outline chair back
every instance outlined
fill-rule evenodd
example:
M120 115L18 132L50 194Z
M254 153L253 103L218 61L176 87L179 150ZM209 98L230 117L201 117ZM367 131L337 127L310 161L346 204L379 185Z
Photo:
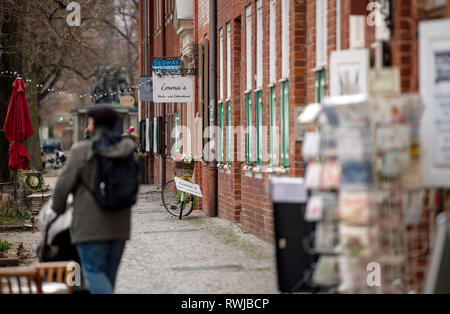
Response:
M36 267L19 267L15 268L0 268L0 294L42 294L42 283Z
M73 292L72 287L68 281L68 277L72 270L70 266L72 262L49 262L47 263L39 263L35 265L38 272L40 278L43 282L54 283L65 283L71 294Z

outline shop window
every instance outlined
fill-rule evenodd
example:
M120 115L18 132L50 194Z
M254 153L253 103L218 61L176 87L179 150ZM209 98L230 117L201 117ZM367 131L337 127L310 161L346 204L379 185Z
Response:
M289 9L290 11L289 4L290 0L282 0L282 31L281 29L282 35L282 79L288 79L289 75L289 52L290 48L289 39L290 24L289 17Z
M231 64L231 26L229 22L226 26L227 37L226 41L227 47L226 57L227 73L227 99L231 99L231 70L232 72Z
M285 81L281 83L281 92L280 94L281 106L281 159L282 165L286 167L290 165L289 152L290 148L290 144L289 119L289 81Z
M328 38L327 29L327 18L328 10L327 5L327 0L316 0L316 67L324 67L327 63L327 42Z
M221 28L219 32L219 82L219 88L220 100L223 101L224 95L224 39L223 28Z
M251 6L249 6L246 10L246 81L247 91L249 92L252 88L252 81L253 77L252 66L253 68L252 60L253 56L252 45L252 23Z
M257 43L256 44L256 89L262 89L263 81L263 27L262 4L262 0L258 0L257 4L257 8L256 23L257 23L256 38Z
M269 68L270 83L275 85L276 81L276 56L277 52L276 37L276 32L277 28L276 23L276 0L270 0L269 20L270 24L269 31Z

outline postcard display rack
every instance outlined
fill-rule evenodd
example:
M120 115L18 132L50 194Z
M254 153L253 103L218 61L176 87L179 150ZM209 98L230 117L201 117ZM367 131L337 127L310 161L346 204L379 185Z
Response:
M420 280L416 278L415 259L427 254L428 239L425 234L419 234L419 228L411 227L421 222L425 194L420 178L418 130L421 111L419 97L415 95L405 95L397 97L368 99L364 96L344 96L327 99L315 124L315 132L306 132L303 143L304 160L308 161L305 177L305 182L310 194L304 219L315 224L315 229L308 242L312 247L307 251L319 256L312 273L313 284L338 293L394 293L417 292L421 285ZM412 241L417 245L411 246Z

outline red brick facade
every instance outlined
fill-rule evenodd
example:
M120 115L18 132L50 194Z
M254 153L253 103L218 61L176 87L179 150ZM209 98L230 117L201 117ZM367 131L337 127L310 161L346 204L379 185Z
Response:
M295 108L315 102L316 96L315 84L317 67L316 62L316 0L289 0L289 77L285 78L289 81L289 157L290 165L286 170L286 175L299 176L303 175L303 163L301 157L301 143L295 142ZM268 184L270 175L282 175L264 172L269 166L269 162L263 162L260 166L262 172L246 171L243 167L248 166L245 161L237 161L237 137L233 143L233 160L227 169L219 167L218 174L218 194L217 203L219 216L240 224L246 230L267 241L272 241L274 237L272 206L268 198ZM231 61L231 73L227 73L226 60L223 65L224 71L224 95L227 95L226 77L231 76L230 103L231 107L230 122L231 127L246 126L247 115L246 110L246 8L251 4L252 16L252 50L256 53L256 17L257 9L256 0L217 0L217 50L219 50L219 31L223 28L224 36L224 60L229 57ZM389 46L392 64L400 68L402 92L418 92L418 22L429 17L421 8L422 0L393 0L393 29ZM327 76L327 92L329 88L329 58L333 50L350 48L350 15L362 15L366 18L369 13L366 8L370 0L327 0L327 64L325 68ZM172 24L172 16L170 11L165 20L165 30L166 53L163 54L163 31L155 29L156 17L152 16L152 27L150 39L150 64L152 58L165 56L174 57L181 56L181 41ZM269 95L269 61L270 57L269 34L269 19L270 1L262 0L263 31L263 53L262 124L268 127L270 123ZM209 0L193 0L193 37L198 49L205 46L209 38ZM276 124L280 126L282 63L281 35L282 21L282 0L276 0L276 112ZM210 166L200 162L196 164L195 181L201 185L204 197L199 203L199 208L209 214L211 205L215 200L209 199L209 189L214 184L210 180ZM148 160L149 183L160 184L160 156L150 156ZM203 117L204 104L201 104L200 79L198 74L195 79L194 115L198 113ZM375 28L365 25L365 47L371 49L371 62L373 67L374 61L372 44L375 39ZM183 115L183 122L187 122L186 103L166 106L166 116L179 111ZM231 56L227 56L227 44L226 27L229 22L231 29ZM149 117L161 116L161 105L151 104ZM256 79L252 78L251 103L256 104ZM168 159L166 163L167 181L172 177L172 162ZM450 0L439 15L450 17ZM254 52L252 62L254 75L257 69L257 58ZM143 25L140 26L141 50L144 49ZM253 104L252 109L252 125L256 126L256 112ZM219 51L217 51L217 76L219 77L220 62ZM152 10L155 15L157 1L171 2L168 0L154 0ZM207 75L202 78L204 85L209 81ZM217 83L218 102L220 83L218 78ZM267 129L267 147L270 138L269 129ZM143 58L141 53L141 70L143 74ZM140 0L141 11L145 0ZM141 104L141 111L145 113L145 108ZM224 135L224 148L227 140ZM255 162L249 165L256 167Z

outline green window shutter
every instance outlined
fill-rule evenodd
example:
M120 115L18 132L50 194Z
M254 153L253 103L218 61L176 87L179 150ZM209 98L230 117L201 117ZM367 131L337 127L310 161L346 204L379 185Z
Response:
M281 133L282 135L281 156L282 166L289 166L290 164L289 154L290 146L289 140L290 136L289 131L289 83L289 81L282 82L281 87Z
M250 164L252 159L251 152L251 131L250 129L252 121L251 110L251 92L246 93L246 105L247 121L246 119L247 125L247 142L246 149L247 159L247 163Z
M256 109L256 135L257 139L256 148L257 160L257 164L260 165L262 164L262 136L263 138L262 129L263 124L262 122L263 118L262 111L263 113L262 95L263 97L262 91L258 91L256 94L256 105L255 103Z
M277 144L276 113L276 87L274 86L270 88L269 102L270 110L270 161L272 166L277 165L277 152L276 154L277 146L276 148Z
M222 162L223 162L223 148L224 144L223 137L223 126L224 128L223 119L223 104L221 101L219 104L219 127L220 125L219 134L219 161Z
M226 154L227 162L231 162L231 108L230 101L227 101L226 106L226 124L227 128L226 135Z
M320 70L315 73L315 99L316 103L322 103L322 102L326 96L326 70Z

